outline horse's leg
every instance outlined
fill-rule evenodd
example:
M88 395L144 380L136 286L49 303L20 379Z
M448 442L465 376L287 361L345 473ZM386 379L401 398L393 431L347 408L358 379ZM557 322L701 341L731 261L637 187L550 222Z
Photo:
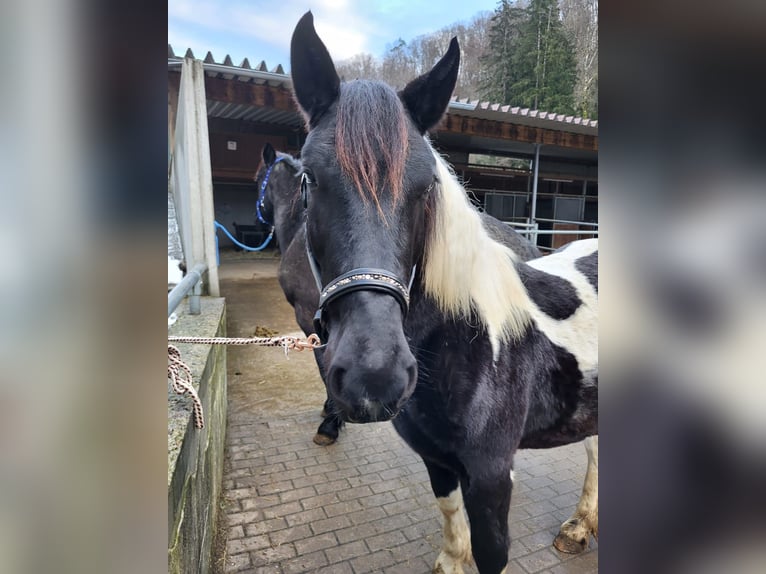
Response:
M588 466L580 500L572 517L563 523L553 545L559 550L566 553L580 553L588 548L591 533L598 540L598 436L587 437L584 442L588 458Z
M434 573L445 574L463 574L462 564L471 560L471 547L470 534L463 510L463 501L457 475L448 470L430 463L425 463L430 477L431 486L444 519L443 532L443 547L434 565Z
M329 395L327 388L323 364L323 351L319 350L315 350L315 357L319 371L327 393L326 400L323 406L322 416L324 420L320 425L313 439L313 443L323 446L335 443L339 435L339 432L343 425L343 422Z
M468 484L463 484L464 499L469 520L474 559L480 574L502 574L506 570L510 541L508 519L512 487L512 482L509 469L497 475L480 474L471 477L470 467Z

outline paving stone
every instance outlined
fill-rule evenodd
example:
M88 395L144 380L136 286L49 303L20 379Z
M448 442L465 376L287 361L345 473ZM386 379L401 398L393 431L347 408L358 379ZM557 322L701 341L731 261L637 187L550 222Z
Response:
M272 532L269 535L272 546L278 546L290 542L307 538L313 535L310 526L306 524Z
M393 550L386 549L356 558L351 560L351 564L355 574L364 574L374 572L380 572L385 568L395 563L397 559Z
M261 566L276 564L296 556L296 552L292 544L286 544L275 547L270 546L256 551L250 552L251 559L254 565Z
M300 574L314 572L320 568L328 564L327 556L321 551L314 551L316 552L301 553L295 558L282 562L281 566L283 574Z
M280 517L266 520L262 520L249 524L245 526L245 532L247 536L252 536L265 534L287 528L287 523L285 518Z
M295 547L299 556L339 545L335 532L328 532L326 533L312 536L303 540L299 540L295 542Z
M344 516L340 516L336 517L328 518L321 520L315 521L311 523L311 527L315 534L320 534L324 532L340 530L339 529L350 526L350 520Z
M515 560L523 567L526 572L532 573L536 573L544 569L549 568L560 563L559 557L553 552L557 551L546 548L518 558Z
M330 563L334 563L349 560L356 557L369 554L369 551L364 541L359 540L327 549L324 551Z
M401 544L408 542L407 538L398 530L393 531L368 538L365 541L369 549L374 552L378 550L387 549L392 549Z
M245 553L232 556L227 556L224 566L224 570L226 573L233 572L239 572L245 570L249 570L251 567L250 557L248 553Z
M228 556L232 556L237 554L254 550L258 550L262 548L269 547L271 543L267 535L260 535L250 537L228 540L226 546Z
M330 565L326 567L316 570L314 574L354 574L351 566L349 562L344 562Z
M434 556L433 562L421 557L416 557L403 562L400 562L384 570L384 574L430 574L436 557Z
M268 508L263 509L263 516L268 519L271 518L282 517L302 511L303 508L298 500L283 504L278 504Z
M285 519L290 526L301 524L312 523L327 518L322 508L316 508L307 510L286 516Z

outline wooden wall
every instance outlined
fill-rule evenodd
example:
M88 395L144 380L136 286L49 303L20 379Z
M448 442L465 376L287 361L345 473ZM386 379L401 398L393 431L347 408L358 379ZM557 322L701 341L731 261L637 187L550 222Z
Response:
M287 146L287 140L285 136L248 133L236 133L214 132L209 134L212 169L213 179L224 179L242 181L252 181L261 162L263 146L268 142L278 150L284 150ZM236 150L228 150L228 141L236 142Z

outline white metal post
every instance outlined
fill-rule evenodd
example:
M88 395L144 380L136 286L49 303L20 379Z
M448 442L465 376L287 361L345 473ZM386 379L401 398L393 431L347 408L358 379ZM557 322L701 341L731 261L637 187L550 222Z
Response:
M530 214L530 223L535 226L535 230L532 235L532 241L534 245L537 245L537 241L538 235L536 231L537 226L536 223L536 212L537 194L538 184L539 162L539 156L541 144L536 143L535 146L534 169L532 191L532 196Z
M173 191L175 195L177 214L187 268L191 268L204 261L207 267L207 292L213 296L220 296L215 249L215 235L213 210L212 187L204 82L204 73L201 61L187 58L183 60L176 121L175 144L172 167L173 177Z

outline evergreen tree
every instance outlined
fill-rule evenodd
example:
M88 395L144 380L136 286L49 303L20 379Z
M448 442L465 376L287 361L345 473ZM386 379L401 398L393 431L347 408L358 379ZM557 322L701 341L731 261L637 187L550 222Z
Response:
M502 0L494 15L490 35L490 52L484 61L488 69L488 78L483 96L489 100L558 113L574 114L574 89L576 77L576 64L572 47L563 29L557 0L530 0L526 8L511 5L508 1Z
M520 31L521 27L527 16L524 9L506 0L501 0L490 21L488 50L481 61L485 70L481 95L482 99L496 102L509 103L513 100L512 87L520 81L519 69L514 64L514 55L519 51Z

